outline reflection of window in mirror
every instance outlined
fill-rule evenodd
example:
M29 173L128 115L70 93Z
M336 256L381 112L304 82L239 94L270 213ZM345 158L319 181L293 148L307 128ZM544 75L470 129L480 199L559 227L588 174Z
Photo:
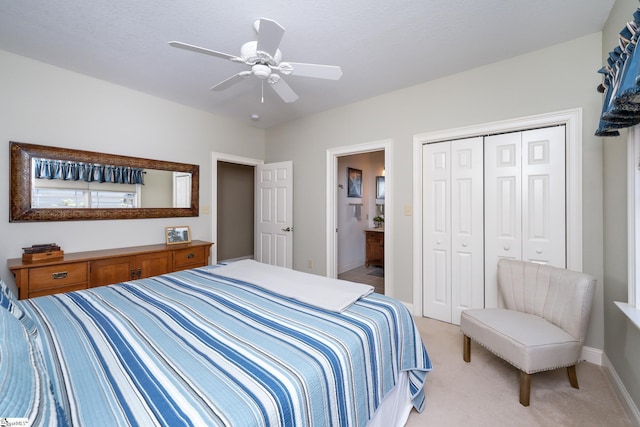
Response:
M89 172L86 163L64 162L46 159L34 158L32 162L31 173L31 206L35 209L66 209L89 208L135 208L140 206L141 185L136 183L114 183L115 179L110 175L115 173L113 169L105 173L105 166L101 172ZM145 173L141 170L138 170L138 176ZM139 178L128 178L133 181ZM92 178L88 178L89 173Z

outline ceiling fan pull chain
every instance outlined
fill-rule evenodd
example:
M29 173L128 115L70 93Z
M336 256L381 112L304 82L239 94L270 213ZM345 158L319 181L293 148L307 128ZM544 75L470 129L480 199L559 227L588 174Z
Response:
M263 105L264 101L264 80L261 80L261 102Z

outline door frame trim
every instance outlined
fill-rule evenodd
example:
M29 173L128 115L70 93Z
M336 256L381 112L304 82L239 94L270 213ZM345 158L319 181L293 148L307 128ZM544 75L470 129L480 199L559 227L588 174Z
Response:
M366 153L376 151L384 151L385 155L385 249L384 261L385 269L385 295L394 296L393 273L393 250L394 246L393 219L393 198L394 194L393 187L393 139L376 141L330 149L326 150L326 177L327 181L326 202L326 277L337 278L337 204L338 184L337 180L338 168L338 157Z
M218 161L222 161L232 163L246 165L255 167L259 165L264 164L264 160L256 159L216 152L212 152L211 155L211 217L211 242L217 242L217 192L218 170L217 165ZM217 264L217 245L213 244L211 247L211 264Z
M423 234L422 223L422 145L449 140L500 133L520 131L536 128L560 125L565 125L566 139L566 222L567 268L582 272L583 249L582 241L582 108L568 110L518 118L414 135L413 142L413 228L414 232L413 247L413 315L423 317L422 300L423 296L422 281L422 238Z

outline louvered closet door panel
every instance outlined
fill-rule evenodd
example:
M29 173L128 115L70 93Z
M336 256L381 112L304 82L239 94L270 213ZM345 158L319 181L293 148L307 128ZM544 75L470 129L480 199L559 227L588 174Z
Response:
M565 198L565 126L553 127L522 132L523 162L522 169L523 185L522 189L523 217L523 259L544 264L550 264L562 268L566 267Z
M426 316L451 323L451 259L450 179L450 168L451 164L450 153L451 142L441 142L423 146L423 250L423 311Z
M517 132L485 137L484 147L485 227L485 307L489 308L498 307L497 270L497 263L499 258L522 259L522 240L521 145L522 134Z
M451 323L459 324L461 311L467 308L484 308L484 286L483 189L483 137L451 141L451 286L452 304Z

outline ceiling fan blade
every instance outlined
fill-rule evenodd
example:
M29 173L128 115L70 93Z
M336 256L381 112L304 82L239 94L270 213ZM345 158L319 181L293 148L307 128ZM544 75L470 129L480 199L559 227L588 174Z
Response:
M276 22L272 20L264 18L260 18L257 26L258 30L258 37L256 50L268 53L272 57L274 57L283 36L285 29Z
M298 99L298 96L284 80L281 78L274 83L271 83L271 86L273 89L280 97L285 103L289 103L294 102Z
M325 65L303 63L287 62L291 67L290 75L335 80L339 80L343 74L341 69L339 66ZM284 69L282 73L286 73Z
M179 48L199 53L201 53L221 58L226 59L232 60L236 60L237 58L236 56L216 51L210 49L204 48L189 44L176 41L168 42L170 46Z
M222 91L243 80L247 77L251 75L251 71L243 71L226 79L223 81L210 88L210 90L215 91Z

